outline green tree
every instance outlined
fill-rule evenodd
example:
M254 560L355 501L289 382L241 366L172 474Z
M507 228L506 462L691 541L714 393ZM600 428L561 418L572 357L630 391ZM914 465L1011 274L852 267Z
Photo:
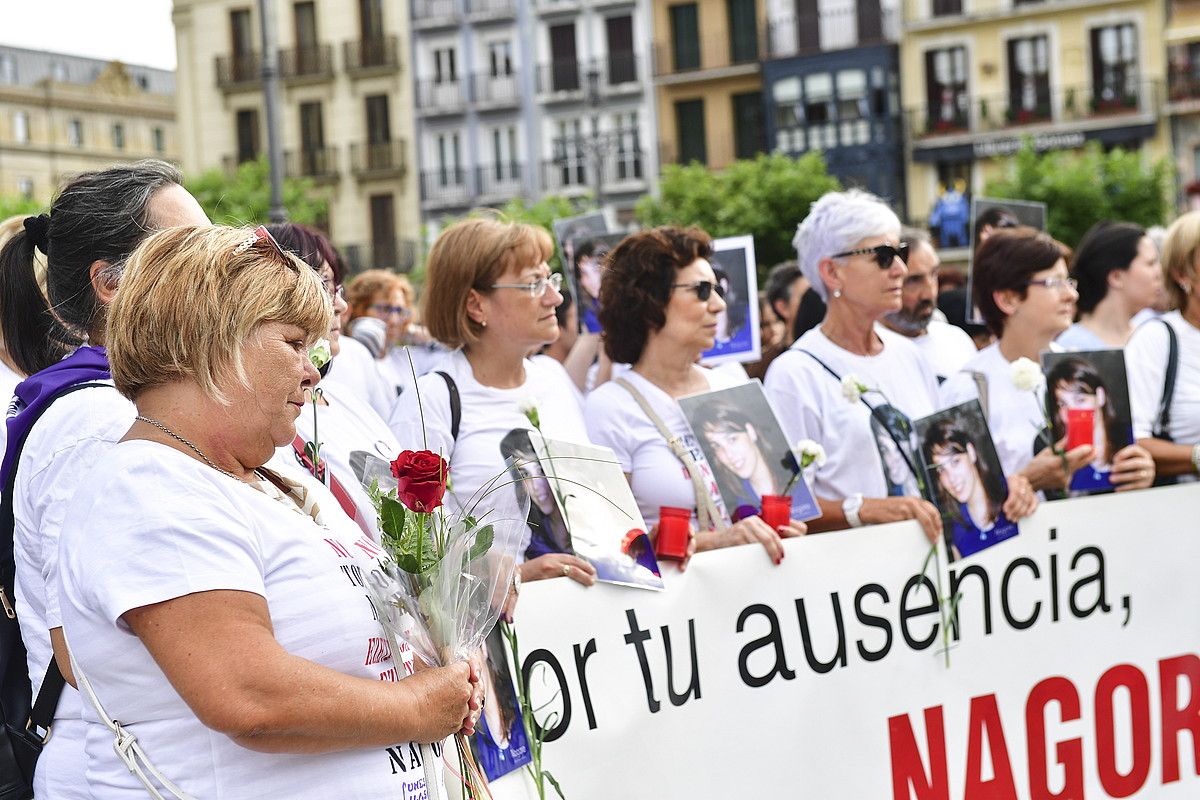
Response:
M796 159L779 154L760 155L754 160L737 161L721 172L714 172L699 164L666 166L662 174L659 197L648 196L641 199L635 208L635 216L645 227L671 224L699 226L714 237L753 234L761 281L771 265L796 257L791 242L797 225L807 213L811 203L825 193L841 188L838 180L827 173L823 156L815 151Z
M185 181L185 186L196 198L213 223L232 225L259 224L269 222L270 198L269 171L266 159L242 163L232 175L220 168L214 168ZM283 185L283 202L291 221L306 224L318 224L327 218L328 198L324 193L316 189L311 180L286 178Z
M0 196L0 222L12 216L38 214L47 208L37 201L18 195Z
M1148 226L1163 224L1171 213L1170 184L1173 166L1166 157L1147 165L1140 153L1116 149L1105 154L1098 142L1089 143L1082 152L1062 151L1039 154L1034 151L1031 140L1027 140L1014 159L1010 177L990 182L985 189L985 196L1045 202L1047 206L1047 230L1052 236L1073 248L1092 224L1103 219L1126 221Z
M445 228L461 219L469 218L474 215L497 212L508 220L543 227L554 238L552 223L556 219L565 218L595 210L596 206L592 198L588 196L576 199L558 195L550 195L532 203L522 198L514 198L494 211L477 210L463 217L446 217L441 222L441 228ZM548 263L552 270L561 271L562 263L557 240L555 240L555 251Z

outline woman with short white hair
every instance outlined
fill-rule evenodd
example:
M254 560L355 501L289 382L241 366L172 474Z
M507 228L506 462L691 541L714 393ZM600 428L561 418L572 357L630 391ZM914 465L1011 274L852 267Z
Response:
M814 488L824 515L810 527L826 530L911 519L917 520L931 540L941 534L942 524L936 506L919 496L924 480L911 421L937 410L937 383L919 351L909 340L876 324L886 314L900 309L908 248L900 239L901 224L894 212L875 196L856 190L828 193L815 202L793 239L802 271L829 308L822 324L808 332L772 363L764 383L789 440L812 439L824 444L829 458L815 473ZM1028 514L1033 497L1028 485L1019 481L1012 488L1013 508L1005 508L1017 517ZM893 475L897 465L908 475Z

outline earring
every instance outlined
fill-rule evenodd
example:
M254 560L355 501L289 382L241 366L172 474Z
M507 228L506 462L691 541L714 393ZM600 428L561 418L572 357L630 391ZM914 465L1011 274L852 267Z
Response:
M480 325L485 328L487 327L487 323L486 319L484 319L480 321Z
M841 297L842 293L840 289L835 289L832 295L832 297L836 299Z

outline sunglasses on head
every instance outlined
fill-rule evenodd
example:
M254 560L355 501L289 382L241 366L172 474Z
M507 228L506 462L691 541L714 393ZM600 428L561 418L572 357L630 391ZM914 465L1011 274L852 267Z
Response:
M710 281L695 281L697 282L672 284L672 288L686 288L695 291L698 299L703 302L709 300L714 290L719 297L725 298L725 289L718 283Z
M908 261L910 245L906 242L902 242L898 245L884 244L869 248L863 248L847 251L833 255L832 258L839 258L852 256L873 254L879 268L886 269L890 267L897 256L903 261Z

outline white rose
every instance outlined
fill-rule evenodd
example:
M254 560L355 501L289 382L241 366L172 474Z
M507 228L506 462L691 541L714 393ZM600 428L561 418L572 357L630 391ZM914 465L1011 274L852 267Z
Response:
M316 341L312 347L308 351L309 358L315 368L319 369L326 365L332 358L332 354L329 341L323 338Z
M1036 391L1045 384L1040 365L1028 358L1022 356L1012 363L1010 375L1013 383L1018 390L1025 391Z
M794 451L799 454L799 461L802 469L814 465L818 468L825 466L827 458L826 452L822 445L810 439L805 439L796 443Z
M855 403L861 399L862 395L870 391L869 387L855 374L847 374L842 380L842 394L848 402Z

